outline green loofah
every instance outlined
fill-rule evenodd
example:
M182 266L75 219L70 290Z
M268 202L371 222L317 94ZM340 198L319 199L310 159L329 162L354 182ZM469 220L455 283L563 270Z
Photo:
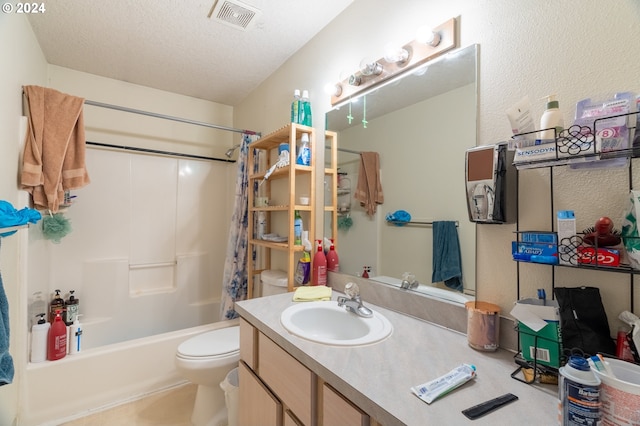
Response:
M353 222L352 217L351 219L349 215L345 216L340 216L338 219L338 229L349 229L353 224Z
M52 215L43 215L43 234L46 239L50 239L55 243L60 243L61 239L72 231L70 222L62 213L57 213Z

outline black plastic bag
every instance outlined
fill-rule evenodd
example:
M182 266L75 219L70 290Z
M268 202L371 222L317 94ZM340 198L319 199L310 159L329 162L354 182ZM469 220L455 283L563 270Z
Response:
M615 356L616 349L613 339L611 338L609 326L598 287L558 287L553 290L559 305L563 348L570 353L580 350L585 355L592 356L600 353Z

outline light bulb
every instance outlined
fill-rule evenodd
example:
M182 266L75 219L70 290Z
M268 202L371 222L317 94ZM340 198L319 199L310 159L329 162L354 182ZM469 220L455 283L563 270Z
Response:
M408 51L403 47L392 43L388 43L385 47L385 53L384 57L387 62L394 63L403 63L407 61L410 55Z
M427 26L421 26L416 32L416 40L419 42L430 45L435 47L439 44L441 40L441 35L437 32L433 31L433 29Z
M332 96L340 96L342 93L342 85L338 83L327 83L324 87L324 92L329 95Z
M370 59L366 58L360 62L360 71L363 75L368 76L375 75L379 75L382 73L383 69L382 65L375 60Z

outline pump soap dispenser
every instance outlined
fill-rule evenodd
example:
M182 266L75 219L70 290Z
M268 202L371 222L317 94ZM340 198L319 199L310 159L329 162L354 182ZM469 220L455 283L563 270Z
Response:
M548 95L546 98L546 109L541 117L540 130L541 128L540 137L541 140L555 140L560 132L564 129L563 115L559 109L559 103L556 99L556 95Z

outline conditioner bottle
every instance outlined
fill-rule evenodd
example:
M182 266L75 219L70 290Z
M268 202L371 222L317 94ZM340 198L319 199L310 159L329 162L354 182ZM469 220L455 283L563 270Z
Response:
M37 323L32 326L31 341L31 348L30 361L33 363L44 362L47 358L47 349L48 335L51 324L45 319L46 315L44 312L37 315L38 318Z

